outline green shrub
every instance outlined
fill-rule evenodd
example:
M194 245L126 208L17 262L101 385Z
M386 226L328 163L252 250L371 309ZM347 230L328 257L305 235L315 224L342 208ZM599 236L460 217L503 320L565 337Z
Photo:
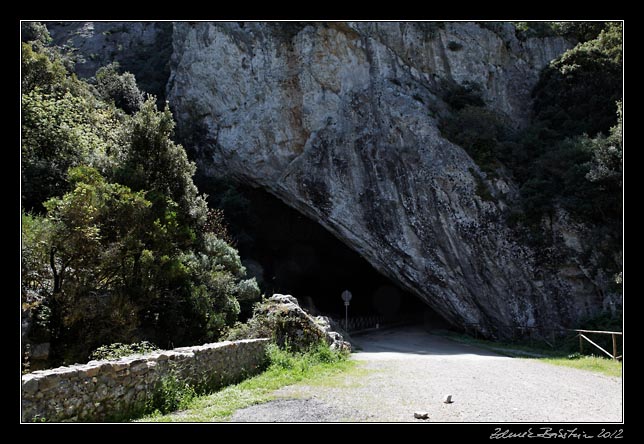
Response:
M451 81L444 81L442 85L442 92L441 97L453 110L458 111L468 106L482 107L486 105L482 97L481 87L479 84L467 81L461 84Z
M345 360L348 356L348 352L344 352L339 350L332 350L327 343L322 341L312 347L309 352L315 362L323 363L328 364L339 362Z
M298 352L308 350L312 344L316 344L324 339L324 333L315 327L306 313L300 309L291 309L288 305L268 299L256 304L253 311L253 316L244 324L237 323L234 327L229 330L226 336L226 340L233 340L259 338L271 338L278 346Z
M561 138L586 134L593 136L600 132L607 133L610 127L615 124L615 103L622 98L622 24L609 24L596 39L578 45L550 63L542 72L533 92L535 119L544 123Z
M118 71L119 65L115 62L99 69L96 74L96 81L97 89L103 100L109 101L113 101L115 105L130 114L137 112L141 107L144 101L143 95L136 84L136 80L133 74L126 72L120 75Z
M128 356L136 354L145 355L160 349L148 341L140 341L142 342L129 344L115 343L99 347L90 354L90 360L116 360Z
M582 21L578 22L555 22L555 25L559 34L569 38L572 38L581 43L597 38L601 32L606 26L606 22L587 22Z
M171 372L162 378L155 388L151 400L146 409L149 412L157 411L163 414L175 411L186 407L197 395L195 388L188 383L181 380L175 372Z
M506 139L507 127L502 118L498 113L480 106L466 105L441 122L440 127L443 136L465 149L480 167L486 170L491 170L499 158L500 142Z
M269 368L276 368L286 370L293 370L304 373L313 366L321 364L332 364L346 360L350 353L337 350L332 350L326 342L321 341L310 345L308 348L293 352L287 344L281 347L274 343L270 344L267 349Z
M44 45L51 43L52 39L46 26L40 22L30 22L26 21L21 23L21 40L24 42L39 42Z
M552 37L561 35L560 29L556 22L546 22L533 21L529 22L514 22L516 36L520 40L526 40L527 38L538 37L544 38L545 37Z
M296 359L294 355L287 350L287 348L282 348L278 347L275 343L272 343L267 346L267 353L269 365L275 367L282 369L289 370L293 368L296 363Z
M623 328L623 321L621 309L614 314L608 312L604 312L597 315L588 317L580 320L574 328L585 330L622 332ZM583 334L610 353L613 351L612 336L608 334L601 334L585 333ZM579 338L577 332L569 332L565 339L564 348L574 356L581 356L579 349ZM604 353L583 339L583 355L593 355L607 357ZM622 355L622 336L617 335L617 343L618 355Z

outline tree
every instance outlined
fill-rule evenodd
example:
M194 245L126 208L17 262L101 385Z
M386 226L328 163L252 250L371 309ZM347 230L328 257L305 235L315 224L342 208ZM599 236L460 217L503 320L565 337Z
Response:
M51 228L48 259L52 280L48 303L51 310L51 328L53 352L59 359L69 356L85 356L92 350L103 343L128 341L132 339L137 323L136 305L128 290L143 247L139 239L151 204L141 192L133 192L125 186L108 182L93 168L82 166L70 169L69 179L74 188L60 198L53 198L45 203Z
M606 24L605 22L595 22L580 21L576 22L555 22L555 26L557 29L559 34L576 40L581 43L595 39L599 36L600 32L605 28Z
M21 149L23 206L27 209L41 211L41 203L53 196L59 196L68 191L67 172L69 168L83 164L91 165L104 172L112 169L120 148L119 123L115 114L108 108L97 106L93 101L69 92L62 94L45 94L38 88L22 95L22 144Z
M533 92L535 120L543 122L550 128L558 132L561 138L580 135L585 133L592 137L600 132L606 133L616 120L612 110L615 102L621 99L622 89L622 26L617 23L609 23L597 38L576 46L551 63L541 74L539 81Z
M51 60L50 57L41 50L34 51L32 43L22 43L21 62L21 80L22 92L25 93L38 87L45 92L50 92L65 84L65 77L67 72L62 62L57 59Z
M49 265L49 250L52 240L52 232L51 221L44 217L27 213L23 211L21 215L21 272L22 282L21 291L23 307L28 308L40 304L45 297L51 293L51 287L52 277Z
M168 106L162 113L158 111L153 97L149 97L129 122L128 133L128 146L125 157L117 174L118 180L136 190L151 190L150 196L159 214L165 213L168 201L175 202L178 206L179 223L187 228L201 226L206 222L207 206L204 197L199 194L192 178L196 169L195 164L188 160L186 153L182 146L174 143L171 138L175 124ZM188 238L194 237L194 233L185 232Z
M467 105L442 122L441 131L449 140L464 148L482 168L487 169L497 162L499 155L499 143L507 139L507 126L499 114L484 107Z
M160 113L152 96L139 106L139 93L132 76L118 73L114 65L99 72L96 88L68 73L55 48L45 48L37 41L23 46L22 145L22 190L23 194L22 243L23 308L36 310L39 340L51 341L54 364L78 362L99 346L117 342L148 340L167 347L216 340L225 327L233 324L239 312L239 301L249 302L258 298L259 290L254 279L247 280L237 251L224 240L227 236L221 212L208 214L206 203L193 181L195 165L189 161L183 147L172 142L174 123L168 107ZM130 116L116 108L115 104L135 114Z
M21 23L21 41L26 42L38 42L44 45L51 43L52 39L50 34L46 26L40 22L32 22L26 21Z
M599 182L610 183L621 190L622 186L622 178L623 122L623 113L622 102L617 102L617 125L611 128L609 137L599 137L595 140L592 148L593 152L593 158L590 170L585 177L592 182Z
M138 111L144 102L144 98L136 83L134 75L128 72L121 74L118 73L119 64L115 62L100 68L95 75L96 79L97 89L101 98L106 101L112 101L118 107L122 109L128 114L132 114Z

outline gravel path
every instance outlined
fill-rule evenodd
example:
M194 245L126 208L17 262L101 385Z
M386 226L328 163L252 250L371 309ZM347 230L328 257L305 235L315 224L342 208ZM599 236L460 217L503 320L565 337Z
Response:
M361 352L354 354L352 358L363 362L364 375L350 375L330 386L293 385L274 392L278 400L237 411L230 421L279 422L299 422L362 421L402 422L424 421L413 418L414 411L428 411L430 422L622 422L622 379L570 368L555 366L533 360L504 357L476 347L451 341L442 337L431 335L416 326L401 329L376 331L353 339L354 343L362 348ZM453 403L445 405L442 401L446 394L453 394Z

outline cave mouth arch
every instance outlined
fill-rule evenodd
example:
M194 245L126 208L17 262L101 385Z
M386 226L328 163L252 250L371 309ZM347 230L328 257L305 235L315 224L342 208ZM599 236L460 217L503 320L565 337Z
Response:
M225 181L217 182L210 178L201 180L200 189L205 185L211 206L223 209L230 233L250 276L255 277L263 293L268 296L275 293L290 294L296 297L302 306L315 315L324 315L337 319L344 319L344 305L340 294L347 289L353 294L349 309L350 318L364 317L384 319L388 322L407 320L429 323L432 328L448 328L448 323L425 303L376 270L363 258L319 224L284 203L266 191ZM251 307L242 307L241 320L250 317Z

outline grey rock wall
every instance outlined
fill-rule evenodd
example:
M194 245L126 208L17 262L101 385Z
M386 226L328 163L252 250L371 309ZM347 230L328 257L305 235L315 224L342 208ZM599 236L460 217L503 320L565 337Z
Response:
M488 106L506 114L520 127L530 110L530 91L543 67L570 46L561 38L517 40L509 24L490 30L473 23L449 23L439 26L420 23L320 23L283 26L273 23L175 23L168 97L181 130L198 136L193 140L201 168L213 177L228 176L263 188L321 224L383 273L427 302L453 324L474 323L482 334L506 335L499 327L523 325L549 327L564 325L598 307L597 295L585 285L536 264L535 252L518 243L502 217L505 195L513 188L507 184L487 182L496 200L482 199L477 193L477 176L486 177L464 150L441 137L437 121L447 108L440 98L444 81L479 83Z
M517 128L527 123L531 106L530 93L543 67L573 45L561 38L531 38L519 42L510 23L350 22L317 23L213 22L176 22L170 34L152 23L61 25L52 32L57 42L70 41L83 53L106 54L115 47L118 57L130 57L145 66L135 51L118 51L118 47L149 48L171 35L172 47L167 53L169 75L165 91L178 124L178 133L197 161L200 170L213 177L229 176L264 189L322 225L385 275L412 292L456 326L472 322L481 334L509 336L513 326L563 327L614 303L605 289L606 277L590 275L577 256L584 229L562 221L554 232L565 237L557 254L565 265L552 266L547 257L552 252L536 251L521 243L504 218L504 210L518 192L510 178L488 180L464 150L443 138L438 128L439 119L449 111L442 98L446 82L480 84L486 105L505 115ZM483 199L476 190L487 186L494 199Z
M204 384L214 387L233 382L258 372L265 361L268 339L251 339L238 341L216 343L159 351L145 356L134 356L112 361L92 361L87 364L37 371L22 376L21 418L23 422L39 421L56 422L99 421L110 420L141 408L153 395L156 386L163 377L172 374L181 380L195 385Z

